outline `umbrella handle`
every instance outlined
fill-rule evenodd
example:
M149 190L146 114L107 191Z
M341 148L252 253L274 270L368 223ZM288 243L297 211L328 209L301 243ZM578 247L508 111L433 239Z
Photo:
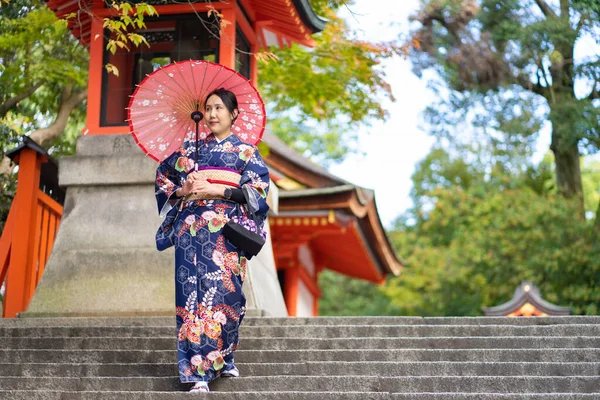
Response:
M198 171L198 153L199 131L199 123L203 118L204 116L202 112L196 110L190 114L192 119L195 123L196 127L196 132L195 161L195 171Z

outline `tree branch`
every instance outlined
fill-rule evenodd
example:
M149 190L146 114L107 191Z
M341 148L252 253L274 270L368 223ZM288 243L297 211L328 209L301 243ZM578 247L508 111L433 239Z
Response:
M579 34L579 33L582 28L588 17L586 14L582 14L580 20L579 20L575 29L576 35L578 38Z
M594 224L595 229L598 231L600 231L600 202L599 202L596 213Z
M37 142L41 146L47 148L52 141L60 136L64 132L70 115L74 108L87 98L87 89L80 92L72 93L72 87L63 87L61 104L55 120L50 126L35 131L30 134L30 138Z
M0 105L0 117L4 117L8 111L9 111L19 103L22 100L32 95L38 88L42 86L43 82L39 82L34 85L30 87L22 93L14 97L10 98Z
M48 127L34 131L28 136L41 146L47 148L53 140L57 138L64 132L70 115L74 108L78 106L87 96L87 89L80 92L73 93L71 87L63 87L61 98L61 103L56 117L53 123ZM4 156L0 161L0 174L7 175L13 171L16 166L8 157Z
M527 75L519 75L516 79L516 83L524 89L532 92L541 96L546 97L547 91L545 87L540 84L541 79L537 71L538 78L538 82L534 84Z
M569 0L560 0L561 17L565 18L569 18Z
M593 100L598 99L600 98L600 94L598 90L598 85L599 81L598 78L596 78L593 85L591 93L588 96L588 100Z
M538 5L542 12L546 17L551 17L555 18L558 16L554 12L546 2L545 0L535 0L536 4Z

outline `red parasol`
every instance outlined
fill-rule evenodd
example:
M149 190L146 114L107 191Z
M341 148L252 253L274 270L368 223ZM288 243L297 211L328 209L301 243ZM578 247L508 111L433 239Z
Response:
M137 87L131 99L128 109L128 119L131 132L137 144L153 159L160 162L170 155L182 144L184 140L204 139L211 132L204 120L199 121L206 97L213 89L224 88L234 93L238 99L239 115L232 128L232 133L236 134L242 141L251 144L257 144L262 137L266 122L266 114L264 104L258 92L247 79L235 71L222 65L206 61L190 60L170 64L159 69L148 75Z

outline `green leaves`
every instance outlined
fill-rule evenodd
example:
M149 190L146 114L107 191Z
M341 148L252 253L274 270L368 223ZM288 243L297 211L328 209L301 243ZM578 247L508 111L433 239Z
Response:
M526 188L497 190L482 185L465 191L456 188L436 190L437 200L433 209L423 221L394 235L394 240L409 262L400 277L391 278L384 290L394 305L404 313L411 315L482 315L481 308L497 305L508 300L521 280L531 280L539 287L544 297L560 305L571 305L575 314L593 312L600 290L596 284L600 271L600 262L597 257L597 246L592 238L591 223L573 218L576 213L576 205L560 197L538 195Z
M125 2L121 3L113 3L112 6L119 14L118 18L103 18L103 27L107 29L111 34L107 41L106 47L112 54L116 53L117 49L125 49L130 50L128 44L132 44L137 47L143 44L149 47L149 43L142 35L130 32L131 29L140 29L145 27L144 18L146 16L158 15L154 7L146 3L139 3L133 8L130 3ZM105 65L106 70L110 73L119 74L118 69L113 65Z
M379 66L384 59L404 54L404 48L393 43L370 43L355 39L344 22L332 12L345 2L328 2L312 1L318 13L328 18L329 22L324 31L313 36L317 46L311 49L295 44L288 48L281 49L275 48L269 49L279 60L259 63L259 81L261 94L268 104L272 123L270 128L287 143L309 157L313 157L320 162L326 158L333 161L340 160L352 147L345 144L354 140L354 132L360 125L387 118L387 112L382 105L382 98L394 99L391 90L386 81L385 73ZM303 127L298 130L294 125Z
M600 174L595 163L584 161L583 175L586 187L592 187L595 194L586 204L589 219L577 219L578 202L558 196L554 184L553 160L551 154L538 165L527 164L518 169L496 168L499 142L488 146L472 150L460 145L432 149L431 153L417 165L413 178L414 187L411 193L415 207L400 217L390 235L395 246L407 263L401 275L389 279L382 290L399 313L409 315L482 315L482 308L498 305L510 299L516 287L524 280L531 280L538 286L546 299L560 305L571 306L574 314L597 314L600 288L597 284L600 277L599 242L592 220L600 197Z
M560 3L540 1L496 0L425 0L414 18L420 25L412 34L412 40L421 44L410 52L417 74L433 69L441 79L441 86L452 91L450 98L464 98L463 105L481 116L472 124L494 139L498 132L503 132L502 141L521 140L540 132L544 119L551 122L553 150L556 161L556 185L566 197L580 197L582 190L577 166L579 150L583 149L590 153L600 150L600 132L598 128L598 106L591 101L598 97L599 73L597 56L581 60L575 58L575 47L584 32L592 33L600 27L599 19L589 17L598 14L598 4L586 0ZM434 135L460 137L465 130L463 125L459 131L452 123L439 127L439 123L454 119L457 108L451 102L443 101L444 107L432 106L426 115ZM491 108L481 103L487 98L501 100ZM575 92L575 88L581 85L591 87L587 93ZM542 117L540 111L551 110ZM537 103L531 96L538 97Z
M0 114L1 122L20 134L28 132L47 125L54 117L60 103L63 87L68 84L73 90L82 89L87 86L87 71L88 55L86 51L72 36L66 28L65 23L57 20L53 13L43 4L28 0L16 0L2 7L3 17L0 21L0 57L4 68L0 74ZM79 108L75 113L83 111Z

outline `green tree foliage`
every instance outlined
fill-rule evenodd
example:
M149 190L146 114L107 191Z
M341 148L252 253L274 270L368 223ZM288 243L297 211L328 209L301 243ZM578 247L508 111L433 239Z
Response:
M388 114L381 104L383 98L394 99L389 85L386 81L384 71L377 66L385 59L403 54L404 49L391 42L371 43L356 39L344 21L336 15L336 11L347 2L340 1L312 0L316 12L329 20L324 31L313 36L316 46L310 49L296 44L282 49L276 48L269 49L279 58L276 62L262 62L259 66L259 82L261 93L270 106L271 129L291 146L303 154L319 161L339 161L349 151L357 151L350 143L354 141L357 127L375 120L385 120Z
M2 229L15 192L16 176L10 173L13 169L4 156L6 150L17 146L19 136L36 132L40 133L38 140L56 155L73 152L75 138L79 133L84 116L84 110L79 99L85 98L84 90L87 84L87 52L74 39L65 27L42 2L35 0L13 0L1 7L0 30L0 161L0 229ZM44 134L50 131L45 129L67 119L70 113L70 122L63 128L61 136L58 140ZM65 103L70 101L75 104L68 112L65 108ZM60 115L61 108L66 112ZM43 137L51 138L44 142Z
M348 277L329 270L325 270L319 274L319 287L322 288L322 296L319 300L319 315L336 316L386 315L397 315L398 311L381 290L381 286L368 282Z
M521 281L530 280L538 287L545 298L556 304L570 306L575 314L595 314L599 313L600 281L600 242L590 221L575 218L578 212L578 202L556 195L553 183L552 165L544 162L537 168L530 167L520 171L495 170L487 164L465 163L468 154L452 154L441 149L434 149L418 166L413 177L415 188L413 194L421 199L417 206L398 219L392 238L408 262L401 275L390 279L382 289L402 315L482 315L481 307L495 306L509 300Z
M436 71L439 79L433 84L451 89L451 94L429 110L427 119L433 127L434 134L459 135L460 123L468 112L476 115L479 126L492 136L499 131L526 138L538 132L542 121L549 120L552 130L551 148L555 157L556 185L561 194L580 199L581 210L583 205L580 154L596 153L600 147L600 133L598 129L598 106L600 74L600 60L596 57L575 59L574 53L577 42L587 36L596 35L600 22L597 2L587 0L575 1L517 0L423 0L419 12L413 18L419 25L411 37L415 46L411 56L418 75L429 69ZM548 111L539 116L540 104ZM588 89L577 91L577 85Z
M6 175L0 173L0 237L3 231L6 219L7 219L11 204L16 192L16 176L13 174ZM11 130L5 125L0 125L0 160L4 157L6 150L16 145L18 136L15 132Z
M3 16L0 20L0 58L2 66L0 70L0 117L3 123L22 134L48 125L48 120L53 120L63 99L63 89L67 88L71 91L84 89L87 85L87 65L88 55L85 49L72 37L67 29L43 3L36 0L16 0L2 6Z

